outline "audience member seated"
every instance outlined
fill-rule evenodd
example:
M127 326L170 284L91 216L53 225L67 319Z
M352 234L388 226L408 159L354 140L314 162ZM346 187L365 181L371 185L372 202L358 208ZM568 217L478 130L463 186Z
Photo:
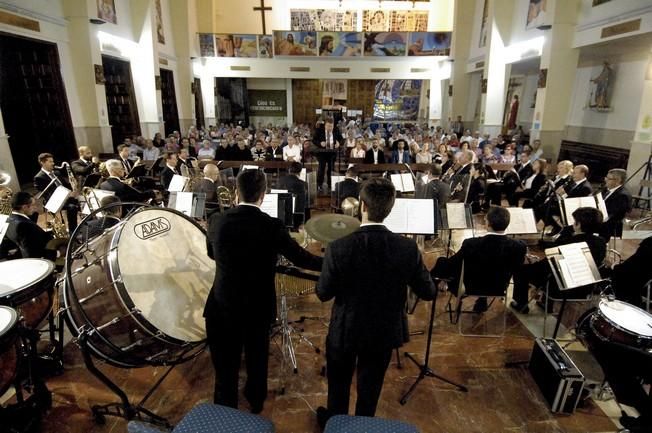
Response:
M406 141L403 139L396 140L396 150L392 150L392 155L391 162L395 164L402 164L411 162L410 157L410 153L408 149L406 149Z
M280 140L276 138L273 138L270 147L267 148L266 153L265 159L268 161L281 161L283 158L283 151L280 146Z
M590 288L581 288L566 290L562 294L552 277L552 272L546 258L537 262L523 265L514 276L513 300L510 306L515 310L525 314L529 313L528 300L530 284L540 289L550 279L549 292L551 297L556 298L563 296L570 298L575 298L587 295ZM606 242L596 234L602 222L602 214L595 208L583 207L573 211L573 232L561 235L550 247L582 242L586 242L596 265L601 268L606 256Z
M264 161L265 159L266 152L264 144L264 141L261 139L257 139L255 143L255 145L251 150L252 157L254 161Z
M206 139L207 140L203 140L202 145L198 152L198 159L207 159L211 160L215 159L215 151L212 146L210 141Z
M449 280L448 289L457 296L462 268L464 263L464 285L475 288L474 295L482 295L482 288L507 287L513 274L523 265L527 249L525 244L520 241L508 237L503 234L510 222L510 214L506 209L499 207L492 207L487 213L485 217L487 228L487 234L481 237L465 239L457 253L450 258L440 257L431 271L431 276L435 279L444 279ZM474 306L474 311L481 312L487 310L487 303L486 298L478 298Z
M302 159L301 154L301 149L294 136L287 136L287 145L283 148L282 153L284 161L294 162L298 162L300 163Z
M293 194L295 198L294 213L294 227L297 228L306 220L310 218L309 211L309 204L307 183L299 178L303 166L298 162L292 162L288 169L288 174L279 178L279 188L287 190L289 193Z
M380 143L378 139L373 139L372 146L366 153L364 162L367 164L384 164L385 162L384 151L380 148L379 143Z
M533 171L530 176L525 179L523 183L515 193L510 197L508 199L510 206L517 206L521 198L526 199L522 206L525 208L531 208L534 197L546 183L546 173L547 161L544 159L538 159L532 163L532 167Z

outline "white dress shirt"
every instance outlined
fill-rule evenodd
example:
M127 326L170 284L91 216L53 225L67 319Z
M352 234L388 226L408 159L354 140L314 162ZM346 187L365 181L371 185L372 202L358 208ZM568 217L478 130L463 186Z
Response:
M288 146L290 145L283 147L283 160L288 161L291 156L293 159L293 161L300 162L301 160L301 151L299 146L298 145Z

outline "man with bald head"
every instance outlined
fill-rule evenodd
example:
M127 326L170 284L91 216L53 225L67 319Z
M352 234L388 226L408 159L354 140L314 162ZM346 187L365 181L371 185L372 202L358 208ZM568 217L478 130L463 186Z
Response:
M214 164L210 163L205 165L203 170L204 178L197 184L193 188L193 192L206 194L206 202L217 202L217 193L216 191L217 187L221 185L218 167Z

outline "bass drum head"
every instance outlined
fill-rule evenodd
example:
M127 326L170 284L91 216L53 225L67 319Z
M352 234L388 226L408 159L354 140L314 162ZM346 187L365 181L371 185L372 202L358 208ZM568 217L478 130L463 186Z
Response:
M0 262L0 275L2 275L2 280L0 283L0 297L13 295L25 289L33 286L52 274L55 265L50 261L43 259L24 258L26 259L19 259L2 262Z
M204 306L213 282L215 271L215 262L207 256L206 236L196 224L181 214L162 208L147 208L130 215L118 234L118 239L114 239L112 249L117 248L117 257L111 261L112 272L115 277L120 277L125 291L133 305L151 325L165 334L180 341L199 342L206 339L205 322L203 315Z
M630 304L617 300L610 300L604 299L600 301L599 308L601 314L612 323L618 327L634 334L648 338L652 338L652 315L641 309Z

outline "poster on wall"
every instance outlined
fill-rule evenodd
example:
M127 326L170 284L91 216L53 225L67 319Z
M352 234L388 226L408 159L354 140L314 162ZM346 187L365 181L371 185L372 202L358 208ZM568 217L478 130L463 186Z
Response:
M270 117L287 117L287 107L286 90L257 90L249 89L248 92L249 112L249 116Z
M391 121L412 121L417 120L422 82L422 80L379 80L375 87L373 117L376 120Z
M319 48L318 55L328 57L347 57L362 56L362 34L355 32L318 32Z
M257 35L235 34L219 34L215 36L215 44L218 57L229 57L252 58L258 57L257 39Z
M316 32L306 32L302 31L298 32L284 31L274 31L274 52L276 56L317 56L317 39Z
M290 11L291 19L291 30L296 31L355 31L357 27L358 16L357 11L349 11L317 9L294 9Z
M347 90L348 80L323 80L323 84L322 99L330 99L331 101L338 100L347 100Z
M487 27L488 16L488 0L483 0L483 12L480 29L479 48L482 48L486 46L487 34L488 25Z
M390 24L389 31L427 31L428 21L428 11L392 11L390 17Z
M526 28L527 30L535 28L542 25L546 24L546 20L547 0L529 0L529 4L526 21Z
M155 0L156 17L156 21L157 33L158 42L165 45L165 37L163 27L162 13L161 6L161 0Z
M98 18L102 19L103 21L112 23L117 25L117 19L115 5L115 0L97 0L97 10Z
M409 39L408 56L446 56L450 55L450 50L452 34L451 32L413 32L409 34Z
M203 34L199 33L199 39L200 57L215 57L215 47L213 34Z
M258 35L258 56L261 58L273 58L274 54L273 53L273 39L272 35Z
M363 30L373 32L384 32L390 30L390 12L382 10L364 10L363 13Z
M371 32L364 34L364 56L405 56L406 52L407 38L407 33L397 32Z

